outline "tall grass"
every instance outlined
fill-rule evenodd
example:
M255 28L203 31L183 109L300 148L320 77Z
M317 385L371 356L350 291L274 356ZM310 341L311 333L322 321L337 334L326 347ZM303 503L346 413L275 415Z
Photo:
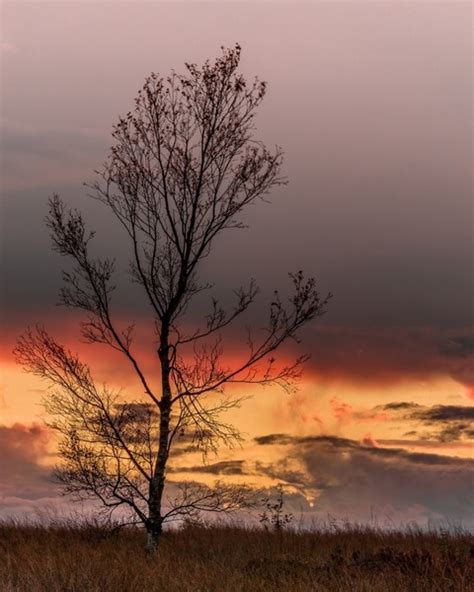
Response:
M360 527L326 528L311 531L299 529L276 531L262 529L213 525L190 525L166 532L156 556L148 556L144 549L144 533L138 529L123 529L58 521L49 525L9 523L0 524L0 592L159 592L274 592L332 591L371 592L472 592L474 588L474 539L467 532L425 532L415 529L393 532Z

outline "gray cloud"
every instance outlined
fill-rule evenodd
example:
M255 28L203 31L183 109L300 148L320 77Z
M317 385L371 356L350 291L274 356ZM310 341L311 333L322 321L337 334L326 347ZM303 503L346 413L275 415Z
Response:
M464 439L474 438L474 406L448 405L437 405L429 407L411 402L392 402L387 404L377 406L373 409L393 412L391 416L393 420L411 421L433 429L428 433L420 434L415 430L411 430L405 433L405 435L416 435L420 436L424 439L434 438L442 442L452 442Z
M294 437L286 434L270 434L262 436L259 436L254 439L257 444L262 445L285 445L293 443L295 439Z
M472 500L472 489L474 485L474 461L434 454L414 453L405 450L370 447L343 438L329 437L299 438L278 434L256 439L257 443L264 445L275 444L287 444L289 448L286 458L267 466L261 465L259 469L273 478L281 480L300 489L301 493L315 491L314 514L320 516L328 515L355 520L367 521L372 512L382 521L404 521L412 519L424 523L435 520L446 521L461 521L469 527L474 527L474 508ZM302 464L305 470L304 483L300 474L295 478L290 466L288 457Z
M316 444L317 445L328 447L335 450L348 450L360 451L367 455L390 458L396 458L408 460L415 463L434 465L465 465L474 466L474 461L466 460L454 457L444 455L409 452L401 448L384 448L376 446L368 446L351 439L334 436L305 436L301 437L284 434L271 434L257 437L253 440L260 445L282 445L305 446Z
M418 406L411 409L413 410L405 415L404 419L421 422L421 424L433 430L424 436L438 439L441 442L452 442L474 438L474 406L439 405L429 407Z
M451 421L468 420L474 421L474 406L437 405L432 407L420 410L414 411L409 417L420 419L427 423L431 423Z
M245 461L241 460L231 460L229 461L221 461L216 463L197 465L171 468L169 472L176 472L181 473L186 472L199 473L203 473L215 475L241 475L248 474L245 464Z
M417 408L421 405L413 402L392 402L384 405L377 406L376 409L381 409L391 411L397 411Z
M1 120L2 154L1 164L2 180L2 187L4 191L32 188L48 187L54 179L58 186L66 182L79 184L89 178L98 164L104 157L107 144L106 139L84 130L54 129L29 126Z
M25 425L17 423L10 426L0 425L0 507L5 503L4 499L13 498L24 503L32 502L41 498L57 495L58 491L51 478L51 470L41 463L49 456L47 448L49 437L47 429L38 424Z
M406 436L419 436L418 431L412 430L404 433L405 437L399 438L381 438L376 441L377 445L402 448L421 448L425 449L428 448L435 449L446 448L446 442L440 441L439 437L435 439L430 439L418 437L416 439L412 438L406 438ZM455 441L449 441L449 449L454 452L456 449L465 450L473 444L468 441L459 439Z
M458 358L465 358L474 355L474 335L456 335L445 341L440 346L440 352L446 356Z

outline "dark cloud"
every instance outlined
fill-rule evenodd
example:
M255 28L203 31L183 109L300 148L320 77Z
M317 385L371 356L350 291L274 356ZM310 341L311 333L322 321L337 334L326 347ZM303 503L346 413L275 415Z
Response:
M404 410L416 408L420 406L419 404L412 402L393 402L383 405L377 406L376 409L381 409L385 410L394 411Z
M463 439L469 439L474 437L474 406L437 405L429 408L417 408L405 416L406 419L419 421L424 425L436 429L430 435L435 437L442 442L451 442Z
M9 426L0 425L0 507L4 499L13 497L18 499L31 501L57 494L58 490L51 480L51 469L42 464L48 456L48 447L49 435L46 428L38 424L26 425L18 423Z
M428 423L465 420L474 421L474 406L437 405L429 408L413 412L409 417L420 419Z
M360 442L346 438L335 436L306 436L302 437L283 434L270 434L263 436L257 437L253 440L260 445L290 445L302 447L315 444L333 449L361 451L365 454L379 457L396 458L407 460L411 462L432 465L459 465L468 464L474 466L474 462L472 461L444 455L409 452L401 448L384 448L376 446L367 446L365 442Z
M256 461L255 466L255 471L257 474L264 475L273 479L287 483L297 487L302 491L304 491L307 481L307 474L303 471L294 469L292 466L292 459L290 458L286 459L284 458L275 463L267 463L259 461Z
M457 336L454 336L444 342L440 346L440 352L444 355L457 358L465 358L474 355L474 335L461 335Z
M474 509L472 497L472 489L474 485L474 461L435 454L415 453L404 450L365 446L355 441L333 437L316 437L308 438L285 436L279 434L258 438L257 444L285 443L289 448L285 458L270 465L260 465L260 470L273 478L294 486L307 496L313 491L315 500L313 511L318 516L330 515L351 520L367 521L373 512L382 521L415 520L423 524L433 520L448 521L461 521L468 526L474 527ZM289 458L303 466L304 479L299 472L295 477Z
M280 434L272 434L261 436L254 438L255 442L260 445L275 445L302 444L306 444L314 442L326 442L335 447L357 445L353 440L331 435L311 436L305 436L301 437L284 434L278 433Z
M377 445L402 448L407 449L419 448L446 449L446 442L442 442L439 438L434 439L412 438L404 438L407 436L417 436L419 433L413 430L405 433L403 438L387 438L377 439ZM464 450L472 446L472 443L467 441L458 440L458 441L449 441L449 449L453 450L457 449Z
M462 355L447 355L440 351L439 343L470 343L472 332L470 326L462 330L436 327L390 327L386 326L374 327L359 327L324 325L315 328L312 334L307 333L305 344L311 351L311 361L308 366L308 370L320 378L335 379L346 378L359 383L372 383L384 384L410 380L424 380L434 377L449 376L467 388L474 386L474 356L466 345L462 347Z
M259 436L254 439L255 442L260 445L269 445L282 444L284 445L293 443L295 437L284 434L268 434L270 435Z
M391 412L391 419L397 421L411 421L419 423L430 428L432 432L420 434L415 430L405 431L405 435L416 435L420 436L424 439L434 438L442 442L453 442L459 440L472 438L474 434L474 406L447 405L437 405L429 407L411 402L392 402L387 404L376 406L373 410L382 410Z
M403 449L383 448L373 447L368 449L368 454L376 457L380 457L390 459L399 459L411 462L410 463L426 465L434 465L438 466L443 465L458 466L466 466L474 468L473 461L455 457L437 454L413 452L409 452Z
M241 475L248 474L245 468L245 461L241 460L231 460L229 461L221 461L216 463L179 467L174 467L170 469L170 472L183 473L203 473L217 475Z
M458 422L443 428L442 428L438 435L439 442L451 443L451 442L474 438L474 428L472 423L470 424Z

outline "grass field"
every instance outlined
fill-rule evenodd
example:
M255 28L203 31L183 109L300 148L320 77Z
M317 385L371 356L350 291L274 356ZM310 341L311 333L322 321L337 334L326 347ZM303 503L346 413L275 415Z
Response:
M272 532L261 529L246 529L241 527L191 526L165 533L156 556L148 556L144 550L144 536L142 531L68 525L34 526L4 523L0 525L0 592L132 592L226 592L282 591L289 592L317 591L386 592L472 592L474 588L474 538L466 533L406 531L398 533L352 527L327 529L312 532L296 531Z

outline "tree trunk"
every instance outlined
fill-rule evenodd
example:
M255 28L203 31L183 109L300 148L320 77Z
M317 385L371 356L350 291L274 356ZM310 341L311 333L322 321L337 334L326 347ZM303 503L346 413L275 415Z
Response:
M162 381L162 396L160 402L159 444L153 476L150 482L148 503L149 507L149 515L147 527L148 538L147 543L147 549L150 553L156 550L162 533L163 520L162 511L162 501L165 483L166 468L168 459L168 443L170 431L171 405L170 369L169 356L169 345L168 341L169 331L167 324L163 323L161 332L160 345L158 352L161 365Z
M147 538L146 549L148 553L153 553L157 550L159 542L161 537L162 531L162 525L161 516L157 519L155 518L154 520L150 519L147 525Z

